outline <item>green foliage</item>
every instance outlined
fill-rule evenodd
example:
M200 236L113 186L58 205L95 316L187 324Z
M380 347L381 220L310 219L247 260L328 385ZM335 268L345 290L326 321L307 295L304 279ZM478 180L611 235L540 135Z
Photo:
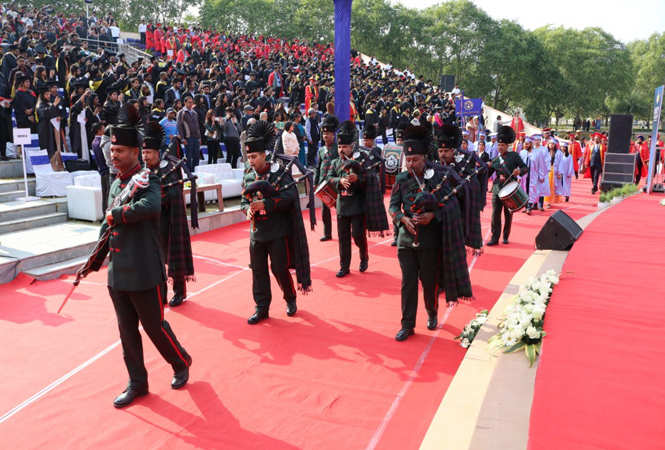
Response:
M423 10L410 9L390 0L353 0L352 47L398 68L408 69L437 83L441 74L453 74L466 95L483 98L486 103L502 110L523 109L529 121L544 123L551 119L605 117L612 113L631 113L638 119L648 119L651 114L654 88L665 82L665 33L652 35L648 40L623 44L600 28L577 30L550 26L528 31L515 22L494 20L469 0L449 0ZM157 0L153 1L119 0L94 0L90 12L100 15L109 13L118 19L123 29L133 31L141 19L164 23L199 24L204 27L234 33L250 33L322 43L332 42L334 38L334 0ZM29 6L53 5L59 11L86 13L83 1L66 0L55 3L49 0L30 0ZM198 21L186 14L190 6L200 6Z
M599 201L603 203L609 203L613 198L618 197L627 197L633 195L639 191L639 187L634 184L627 184L620 187L614 188L606 192L600 194Z

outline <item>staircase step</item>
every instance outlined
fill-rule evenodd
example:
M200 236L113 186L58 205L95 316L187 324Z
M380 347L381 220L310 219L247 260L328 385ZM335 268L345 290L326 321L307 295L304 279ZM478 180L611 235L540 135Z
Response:
M25 196L25 192L22 190L16 190L12 191L0 192L0 203L14 201L20 198Z
M50 280L58 278L63 275L68 274L73 274L88 260L87 256L69 259L64 261L30 269L24 271L25 274L37 280Z
M0 193L11 191L19 190L23 191L25 186L24 182L22 178L9 178L7 179L0 179ZM35 195L35 190L36 182L35 178L28 178L28 187L30 195Z
M0 222L0 234L10 233L23 230L55 224L65 222L67 221L67 213L61 212L53 212L51 213L43 214L26 217ZM2 217L4 218L4 212Z
M0 178L17 178L23 176L23 171L22 160L14 160L4 161L0 161Z
M57 199L55 200L37 200L25 202L18 200L0 203L0 215L1 223L38 216L59 212L66 212L67 208L67 201L64 199Z

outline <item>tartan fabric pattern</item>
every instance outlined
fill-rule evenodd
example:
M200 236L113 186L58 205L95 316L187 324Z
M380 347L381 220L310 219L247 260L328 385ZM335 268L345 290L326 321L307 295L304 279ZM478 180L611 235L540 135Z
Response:
M337 145L334 143L332 149L328 150L325 146L321 147L318 152L319 159L315 175L314 184L318 187L319 184L326 179L326 176L330 168L332 161L338 157Z
M440 279L440 285L445 293L447 302L455 302L459 299L469 299L473 297L465 250L460 208L457 198L453 195L440 209L440 220L442 224L442 253Z
M450 165L454 167L462 178L471 177L464 187L463 194L459 198L463 221L462 220L465 244L475 249L479 249L483 246L480 215L480 211L484 208L487 196L483 194L479 177L488 170L485 163L479 159L475 153L466 151L459 150L456 152L464 158L458 163L454 162ZM474 174L476 167L482 168L478 174Z
M289 256L289 261L291 261L291 268L295 269L298 284L300 284L302 288L306 290L312 285L311 278L309 252L307 238L302 214L299 201L295 201L290 215L292 220L291 225L291 232L287 237ZM296 189L295 185L292 189Z
M162 247L166 254L164 255L168 266L168 277L173 279L190 278L194 277L194 269L191 245L191 241L182 191L183 185L178 181L182 179L181 169L177 169L166 176L173 166L173 162L169 162L167 166L158 170L162 185L162 210L160 228ZM175 182L172 186L164 187L165 185Z
M470 300L473 296L466 258L461 210L457 196L452 196L437 210L437 218L440 222L442 227L442 250L441 254L440 287L445 293L447 302L456 302L461 298ZM450 176L438 192L436 197L441 198L453 190ZM436 165L437 176L439 180L451 169L444 166Z
M366 173L365 198L364 196L365 204L366 227L368 233L377 232L382 232L388 230L389 226L382 192L381 191L381 185L377 171L374 171Z

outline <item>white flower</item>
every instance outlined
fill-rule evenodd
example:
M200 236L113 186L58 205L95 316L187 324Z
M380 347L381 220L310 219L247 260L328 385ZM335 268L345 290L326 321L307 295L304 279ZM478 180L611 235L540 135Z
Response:
M462 340L461 345L462 347L467 348L470 346L470 341L466 338Z
M540 337L540 331L535 328L536 327L530 326L529 326L526 331L527 336L531 339L536 339Z

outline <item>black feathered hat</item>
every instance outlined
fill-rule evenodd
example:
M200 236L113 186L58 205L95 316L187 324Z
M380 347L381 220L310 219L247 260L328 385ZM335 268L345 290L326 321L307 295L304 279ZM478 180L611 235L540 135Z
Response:
M377 136L377 130L375 126L368 126L363 129L363 139L375 139Z
M430 131L427 127L420 125L413 125L411 124L404 129L403 137L404 141L403 146L403 151L405 156L418 155L427 155L429 148L429 137Z
M443 123L443 125L434 129L434 138L436 142L438 148L448 148L457 149L461 145L462 139L462 133L459 127Z
M120 111L118 117L118 125L112 127L111 132L111 144L120 145L131 147L140 147L140 143L141 137L138 129L138 125L140 118L136 104L127 103Z
M321 126L322 131L325 131L336 132L339 125L339 121L336 116L332 115L329 115L325 117Z
M515 133L512 127L508 126L500 126L497 135L497 140L499 143L510 144L515 141Z
M352 145L356 137L356 130L355 125L351 120L347 120L342 122L338 130L337 136L338 138L338 143L342 145Z
M159 151L161 148L164 140L165 134L163 127L156 121L150 120L146 125L144 129L142 148L147 149Z
M264 152L270 149L273 140L274 132L274 125L270 122L260 120L251 125L248 131L248 137L246 141L247 149L247 153L258 152Z

